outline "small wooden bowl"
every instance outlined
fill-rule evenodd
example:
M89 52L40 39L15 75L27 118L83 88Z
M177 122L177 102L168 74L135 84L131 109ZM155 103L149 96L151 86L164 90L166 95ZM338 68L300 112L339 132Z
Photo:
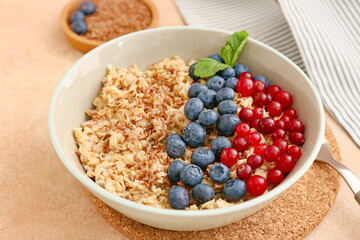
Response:
M79 3L84 0L72 0L64 7L61 13L60 17L60 21L61 27L71 45L77 49L85 53L106 42L106 41L93 40L77 34L71 30L69 20L70 14L78 8ZM148 7L152 15L152 19L148 28L153 28L157 27L158 23L158 12L156 7L154 3L150 0L142 0Z

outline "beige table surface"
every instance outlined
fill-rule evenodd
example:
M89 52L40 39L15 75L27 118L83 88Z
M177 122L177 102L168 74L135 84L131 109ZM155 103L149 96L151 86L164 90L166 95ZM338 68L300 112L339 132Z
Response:
M127 238L105 220L92 202L87 191L63 166L52 147L48 132L47 116L51 96L62 76L73 63L83 55L68 44L59 26L59 13L68 0L0 0L0 194L0 239L125 239ZM339 193L333 206L325 218L305 239L360 239L360 208L355 201L351 192L343 181ZM327 121L331 127L338 141L343 162L360 177L360 150L338 124L327 113ZM160 26L185 25L171 0L154 0L160 12Z

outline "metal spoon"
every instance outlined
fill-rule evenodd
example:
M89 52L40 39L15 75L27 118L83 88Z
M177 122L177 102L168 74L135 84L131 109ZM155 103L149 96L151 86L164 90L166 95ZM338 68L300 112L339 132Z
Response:
M317 156L316 160L322 162L326 163L333 167L333 168L339 172L342 177L351 189L355 195L355 198L360 205L360 180L344 165L338 161L334 159L331 153L329 145L325 138L324 137L321 148Z

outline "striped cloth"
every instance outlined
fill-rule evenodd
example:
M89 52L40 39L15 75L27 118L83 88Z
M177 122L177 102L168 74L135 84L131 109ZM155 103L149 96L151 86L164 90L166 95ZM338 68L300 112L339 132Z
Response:
M281 52L288 57L301 68L305 70L304 64L290 29L278 4L273 0L174 0L187 24L193 26L209 27L231 31L247 30L251 37L265 43Z
M278 50L288 57L307 73L314 83L320 93L324 104L328 110L339 122L360 147L360 0L280 0L276 1L272 0L174 0L184 19L188 25L210 27L232 31L247 30L252 37L269 45Z
M278 0L283 12L292 30L306 67L308 75L312 80L321 94L323 102L328 110L341 124L357 144L360 147L360 1L340 0L336 1L322 0L303 0L299 1L295 0Z

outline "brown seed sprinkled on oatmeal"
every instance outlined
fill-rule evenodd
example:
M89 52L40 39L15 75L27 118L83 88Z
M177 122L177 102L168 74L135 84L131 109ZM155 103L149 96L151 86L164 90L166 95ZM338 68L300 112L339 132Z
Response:
M103 146L103 152L105 153L109 153L110 150L108 145L107 144Z
M82 125L92 124L93 137L87 139L83 128L75 129L74 133L81 155L80 160L89 177L93 178L96 183L119 196L131 199L129 195L137 202L143 202L143 195L139 196L139 190L143 191L148 194L147 204L157 207L169 207L166 196L166 192L170 183L166 176L169 159L165 150L164 143L167 136L175 130L182 129L189 123L183 116L183 109L173 104L176 100L184 103L188 99L187 91L192 81L188 76L181 81L177 80L175 76L171 76L169 72L164 70L162 66L168 64L170 69L175 69L178 74L188 75L188 66L178 56L155 64L143 74L136 69L117 69L113 67L108 67L108 75L103 83L108 79L116 79L105 84L99 94L94 100L95 109L85 112L92 118ZM111 151L104 155L108 149L103 149L104 144L110 148L109 143L113 143ZM183 90L175 93L171 90L176 85ZM157 190L143 189L155 185ZM147 181L140 187L139 181L143 179ZM130 90L135 94L129 99ZM164 99L168 99L169 104L164 104ZM110 141L112 139L116 139L117 143ZM112 168L115 163L118 169ZM191 161L189 157L183 161ZM140 113L135 109L142 109ZM131 87L137 82L135 88ZM141 93L146 91L148 95ZM118 101L120 105L115 105Z

